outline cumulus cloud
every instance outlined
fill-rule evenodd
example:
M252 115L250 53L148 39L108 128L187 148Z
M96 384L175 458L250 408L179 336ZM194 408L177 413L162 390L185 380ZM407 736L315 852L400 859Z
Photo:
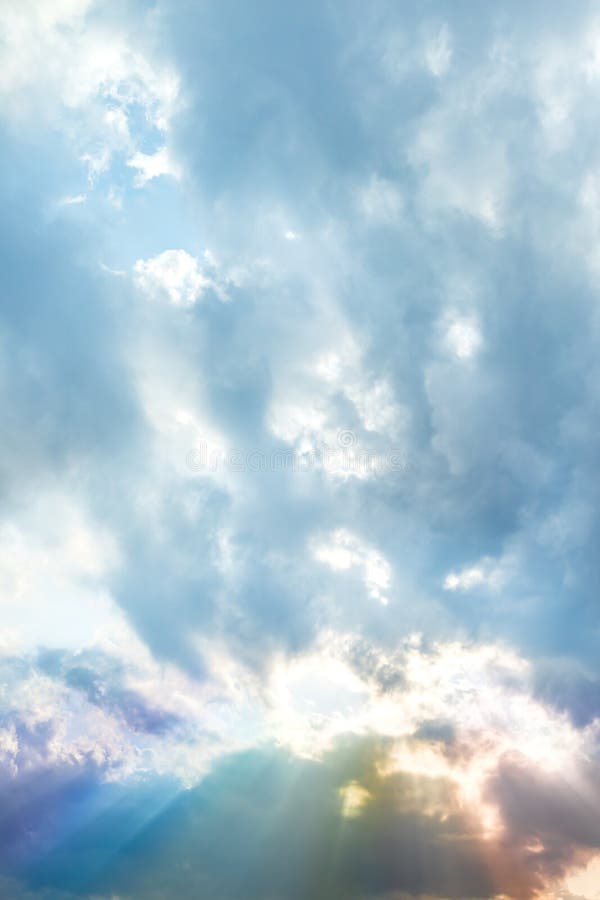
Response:
M172 304L178 306L193 305L210 284L210 280L199 269L198 260L183 250L166 250L154 258L147 260L138 260L134 267L135 280L141 291L152 297L164 296Z

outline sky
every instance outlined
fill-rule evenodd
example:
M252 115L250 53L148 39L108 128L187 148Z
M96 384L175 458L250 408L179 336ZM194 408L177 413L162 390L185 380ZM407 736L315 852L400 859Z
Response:
M591 900L600 898L600 621L598 615L600 515L600 12L595 2L432 0L0 0L0 895L8 900Z

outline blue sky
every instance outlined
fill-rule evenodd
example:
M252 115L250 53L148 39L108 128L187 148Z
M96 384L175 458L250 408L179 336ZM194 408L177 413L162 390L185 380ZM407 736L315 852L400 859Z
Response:
M600 673L598 669L598 383L600 240L600 17L594 3L371 2L24 0L0 1L0 422L0 796L0 890L14 900L210 898L214 900L593 900L600 895Z

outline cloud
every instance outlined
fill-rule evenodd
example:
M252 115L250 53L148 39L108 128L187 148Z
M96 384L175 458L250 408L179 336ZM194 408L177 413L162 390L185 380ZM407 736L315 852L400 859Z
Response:
M77 195L67 196L58 201L60 205L68 206L73 205L78 205L86 202L87 198L86 194L79 194Z
M272 747L224 758L202 784L192 790L173 795L166 784L129 788L125 820L117 804L98 798L103 814L76 832L64 831L53 845L46 846L28 880L29 885L57 890L70 888L77 882L70 865L75 853L84 861L77 878L91 892L118 892L132 897L195 896L199 888L213 896L261 898L273 891L287 897L368 897L413 896L471 898L532 897L562 870L573 850L541 847L528 826L508 841L502 833L483 841L475 822L462 807L451 779L386 769L390 748L385 742L346 736L319 762L301 760ZM556 798L556 779L543 786L538 802L562 807L567 797ZM500 768L494 785L502 784L504 815L509 816L510 779L515 776ZM595 840L592 829L588 838L586 814L574 813L573 826L579 837ZM114 855L101 855L110 863L98 866L97 848L106 840ZM541 834L550 841L553 826L546 824ZM104 790L123 799L122 787ZM526 787L526 798L539 788Z
M389 563L372 549L363 547L358 539L353 535L343 530L338 530L330 536L329 542L317 543L314 549L314 554L317 559L336 571L352 569L358 567L363 569L363 579L369 595L386 606L389 600L384 592L390 588L391 574Z
M138 260L135 264L134 269L136 282L141 291L153 297L165 296L170 303L177 306L193 305L210 285L210 280L199 270L198 261L184 250L166 250L154 258L147 260Z
M458 572L450 572L445 578L443 584L444 590L455 591L468 591L480 587L496 591L504 587L510 576L511 563L509 559L498 561L488 558L484 558L476 564L465 568Z
M279 747L228 755L240 739L231 728L236 714L251 747L260 723L246 720L256 702L239 706L239 669L228 683L227 659L212 659L213 678L221 679L220 694L185 677L173 667L157 666L151 655L127 633L76 653L48 650L32 659L5 657L2 675L12 706L3 712L0 751L3 755L4 846L9 871L21 876L30 889L73 891L75 896L115 893L141 897L174 893L192 897L199 883L214 896L263 896L268 883L294 897L309 889L314 896L388 896L391 890L437 897L533 896L534 889L567 874L597 847L593 813L578 808L581 789L591 798L599 775L587 759L587 737L528 695L527 666L497 648L446 646L425 650L415 636L392 659L354 639L339 643L334 657L331 637L325 637L320 653L274 669L261 732ZM283 867L273 867L273 839L294 849ZM236 864L223 868L217 846ZM427 865L418 863L417 847L427 849ZM182 793L174 778L188 786Z
M442 25L437 34L431 38L426 47L425 56L427 65L433 75L437 77L443 76L447 71L451 63L452 57L452 37L447 25Z
M192 896L199 886L213 896L258 898L273 890L290 897L363 896L365 889L380 897L392 890L465 897L492 896L493 885L486 870L481 845L457 809L446 819L441 811L454 808L451 786L441 782L398 775L380 777L375 770L378 748L350 741L320 765L292 759L278 751L255 752L223 761L201 787L177 797L119 852L116 864L98 876L89 864L85 869L91 889L123 892L132 897L171 895ZM74 852L92 861L91 849L109 828L123 829L110 811L104 821L62 841L36 868L34 883L65 889L74 881L67 868ZM356 816L343 816L343 791L354 777L368 786L369 798ZM419 862L415 849L422 843L428 850L429 866ZM157 867L152 860L159 846L169 863ZM394 851L386 839L391 828L397 836ZM133 807L134 817L143 812L139 798ZM425 814L417 811L431 801L433 809ZM266 846L272 863L264 866ZM225 856L236 864L223 867ZM448 878L450 855L454 858Z
M376 223L387 224L393 224L398 218L402 211L403 203L401 195L394 183L373 175L368 184L360 193L360 206L365 216Z
M597 854L600 839L595 812L598 800L597 771L583 768L574 782L556 775L542 774L533 767L518 760L507 759L501 765L497 774L490 784L490 790L498 799L509 842L518 847L525 864L541 887L550 878L558 881L574 863L580 866Z
M145 154L138 151L127 162L128 166L135 169L138 173L135 178L135 185L142 188L146 183L154 178L164 175L168 175L178 179L181 175L181 171L178 165L171 159L167 149L163 147L153 154Z
M158 3L97 4L65 0L1 7L2 310L0 314L0 575L3 599L2 792L7 799L3 857L15 891L102 894L242 896L483 897L588 892L565 880L593 860L599 844L587 800L597 796L597 393L598 155L593 110L598 80L598 20L591 6L489 9L442 2L328 5ZM222 459L305 458L323 451L347 451L346 466L237 466ZM349 465L364 452L407 462L376 471ZM218 466L190 466L201 448L218 453ZM74 829L54 830L62 808L74 813Z
M459 359L464 360L469 359L477 355L480 350L482 343L482 338L476 323L467 319L457 318L449 322L445 336L445 343L449 350L453 354Z
M131 127L139 111L147 122L141 132L165 134L178 101L178 76L171 66L158 63L149 50L149 41L136 43L132 27L120 25L108 8L101 15L92 0L67 0L53 4L51 12L40 0L31 0L18 6L5 4L0 12L0 27L5 37L2 48L2 76L0 80L0 112L5 119L27 129L36 121L52 125L62 121L65 132L87 168L90 188L109 170L115 156L129 154L138 172L139 185L158 174L178 172L177 166L164 147L154 155L142 153L136 146L141 134ZM48 61L41 76L37 62L41 55Z

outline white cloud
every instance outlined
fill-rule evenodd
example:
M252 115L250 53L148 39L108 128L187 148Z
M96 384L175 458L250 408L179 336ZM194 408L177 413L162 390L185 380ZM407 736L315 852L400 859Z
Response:
M443 326L445 331L444 342L451 354L461 360L468 360L477 356L483 346L483 338L477 321L474 317L464 316L449 312L445 317Z
M388 436L392 439L399 440L405 433L408 425L409 417L409 411L396 402L393 390L389 382L384 377L370 382L366 381L350 383L346 386L345 392L354 405L366 430Z
M58 201L58 205L61 206L79 205L85 203L87 199L87 194L77 194L79 195L66 196L62 198Z
M323 430L326 422L326 412L317 405L304 405L289 403L276 403L272 406L269 422L272 433L279 438L287 443L298 443L300 452L312 450L318 443L316 436L324 434Z
M444 589L453 591L458 589L467 590L475 586L485 583L486 579L484 572L480 567L475 566L471 568L465 569L458 573L451 573L447 575L444 581Z
M288 398L276 405L277 415L273 420L276 433L286 440L295 441L302 435L316 446L321 439L333 447L337 444L335 424L329 419L330 399L339 392L343 393L355 408L362 425L367 431L383 435L393 440L402 438L408 425L408 411L397 402L390 382L384 378L375 378L363 369L359 344L346 332L323 352L319 353L309 367L307 375L315 374L320 382L319 391L320 399L318 403L303 404L300 397L292 404ZM283 429L277 423L287 419L290 427ZM349 423L340 421L338 431L346 427Z
M468 591L474 588L482 586L496 591L503 586L509 576L509 564L505 561L498 562L486 556L476 564L455 572L450 572L444 579L444 589L450 591Z
M134 264L134 278L139 289L151 299L165 299L173 305L184 307L194 305L212 284L211 279L202 271L198 259L181 249L176 250L167 250L152 258L146 260L140 259Z
M152 177L167 165L172 175L176 168L174 161L161 158L144 160L136 155L136 135L132 133L132 112L137 106L142 112L142 128L166 133L179 96L179 79L173 68L150 58L133 31L103 21L102 15L88 16L94 6L87 0L60 0L50 3L39 0L25 0L21 3L0 3L0 112L0 116L19 122L35 120L44 124L54 124L58 121L80 159L86 163L91 185L108 169L115 154L126 154L140 163L141 177Z
M420 179L419 205L424 221L433 223L448 212L471 217L486 228L491 236L499 238L504 234L510 169L507 160L507 151L503 143L485 129L474 130L468 126L474 114L481 115L482 100L473 88L456 94L449 90L442 105L433 108L421 121L409 152L409 157Z
M314 541L313 550L315 558L335 571L343 571L356 567L362 570L362 577L369 596L386 606L389 601L388 592L391 585L391 567L385 558L375 550L362 542L354 535L344 529L339 529L331 533L324 541Z
M115 607L104 580L120 563L119 545L111 533L90 521L84 510L72 499L62 494L43 494L20 516L0 522L0 586L3 627L12 631L16 639L29 647L39 643L48 646L78 646L91 638L95 630L114 615Z
M170 153L166 147L162 147L155 154L146 154L138 152L131 157L127 162L128 166L137 170L134 183L136 187L142 187L149 181L159 176L167 175L179 180L182 174L180 165L171 157Z
M385 769L453 779L465 806L480 818L485 833L496 833L501 827L498 810L488 796L489 779L504 758L522 758L545 772L576 780L577 770L595 744L595 729L577 730L565 716L539 702L531 693L529 664L509 650L491 644L441 643L426 648L412 635L390 654L353 636L323 632L315 649L298 657L278 662L272 669L267 697L267 724L274 738L301 755L319 758L341 734L378 734L390 738L392 750ZM424 723L445 723L451 727L450 748L424 737L414 741ZM386 675L383 691L379 673ZM390 675L398 675L395 685Z
M378 377L364 365L362 348L349 332L344 320L319 328L311 345L312 353L306 353L307 359L296 359L297 370L276 382L268 420L272 433L293 447L297 453L313 453L317 455L311 467L337 479L369 479L385 471L391 454L405 453L411 423L409 409L397 400L392 384L386 377ZM348 401L344 412L340 411L339 396Z

